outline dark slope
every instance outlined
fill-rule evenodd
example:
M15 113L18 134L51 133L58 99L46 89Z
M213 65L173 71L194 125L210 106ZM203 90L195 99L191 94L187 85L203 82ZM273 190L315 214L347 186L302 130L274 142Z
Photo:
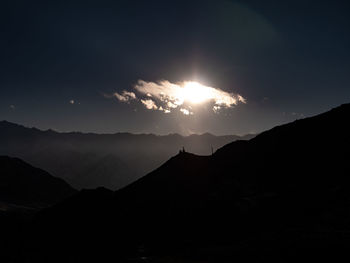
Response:
M145 200L167 199L181 199L190 200L194 198L202 199L230 199L238 196L247 197L254 195L271 195L316 194L323 194L328 191L350 186L349 168L347 164L350 157L350 129L347 121L350 117L350 104L347 104L315 117L299 120L289 124L273 128L248 141L236 141L221 148L213 156L205 157L197 156L187 153L181 153L150 174L116 193L117 198L132 199L136 196L143 195ZM333 138L329 140L323 140L327 137Z
M53 177L48 173L38 168L36 168L16 158L12 158L5 156L0 156L0 202L15 205L20 205L32 207L40 207L54 204L74 194L76 191L61 179ZM3 204L3 208L7 205Z
M91 208L89 199L84 197L72 206L67 204L59 208L53 207L48 214L43 214L38 219L36 227L38 233L45 232L45 237L37 236L36 248L40 248L52 255L58 253L54 246L47 247L41 240L53 239L60 241L75 232L83 233L77 240L78 246L68 243L61 245L58 259L76 257L84 261L142 254L144 249L153 260L165 255L200 261L224 262L233 260L244 261L265 261L294 262L308 256L310 260L329 259L346 255L350 244L350 171L348 163L350 152L349 126L350 104L346 104L323 114L274 128L249 141L238 141L222 147L212 156L203 157L187 153L180 153L151 173L116 193L112 199L106 199L93 192L95 205ZM83 213L74 213L81 225L70 221L70 216L78 207L90 212L88 217ZM42 231L42 224L49 226L60 226L46 228ZM104 209L99 209L94 213L96 204ZM111 235L114 241L107 241ZM34 259L40 259L36 253Z
M7 155L20 158L33 165L44 169L53 175L62 178L74 187L79 189L84 188L94 188L102 186L112 189L118 189L132 182L156 168L175 154L184 146L186 150L199 154L211 154L211 147L216 149L228 143L238 139L250 139L254 135L248 135L243 137L235 136L215 136L210 134L194 135L185 137L177 134L172 134L165 136L158 136L151 134L131 134L127 133L105 134L59 133L51 130L43 131L33 128L28 128L2 120L0 124L0 155Z
M336 187L349 187L349 169L346 164L350 156L350 139L348 135L350 131L348 123L350 115L350 104L346 104L320 115L314 117L296 121L292 123L274 128L249 141L232 143L223 147L213 156L217 166L227 171L231 162L235 164L234 168L238 175L240 181L251 185L253 176L254 187L260 187L254 191L272 191L282 193L302 190L307 192L322 191ZM324 140L325 136L332 139Z
M23 257L22 252L23 238L25 237L26 227L37 211L41 209L57 203L75 194L77 192L61 179L53 177L49 173L26 163L19 159L5 156L0 156L0 223L1 227L0 250L0 262L9 262L18 261Z

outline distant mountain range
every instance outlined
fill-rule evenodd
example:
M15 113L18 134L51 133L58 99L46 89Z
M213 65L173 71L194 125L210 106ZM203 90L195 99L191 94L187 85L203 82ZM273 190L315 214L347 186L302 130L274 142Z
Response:
M0 121L0 154L20 158L34 166L40 167L56 177L60 177L77 189L86 188L94 188L102 186L115 190L132 182L159 166L182 149L202 155L206 155L228 143L238 139L250 139L255 135L237 136L232 135L224 136L215 136L207 133L200 135L183 136L176 134L161 136L150 134L133 134L127 133L105 134L85 134L76 132L68 133L60 133L50 130L44 131L34 128L29 128L5 121Z
M98 262L117 261L132 262L295 262L302 259L337 261L347 256L350 245L350 170L349 166L350 148L350 127L348 123L350 116L350 104L346 104L320 115L273 128L248 141L237 141L226 145L211 156L199 156L185 152L181 152L152 172L115 193L102 188L82 192L59 204L40 213L31 227L33 239L28 247L28 257L34 262L61 262L65 261Z

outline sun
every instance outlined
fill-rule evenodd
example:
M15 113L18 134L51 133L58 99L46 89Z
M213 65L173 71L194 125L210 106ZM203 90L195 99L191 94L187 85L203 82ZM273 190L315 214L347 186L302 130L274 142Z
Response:
M193 104L197 104L202 103L209 100L213 98L213 93L212 88L203 85L197 82L193 81L186 81L188 82L184 82L182 89L179 92L181 93L177 95L184 101Z

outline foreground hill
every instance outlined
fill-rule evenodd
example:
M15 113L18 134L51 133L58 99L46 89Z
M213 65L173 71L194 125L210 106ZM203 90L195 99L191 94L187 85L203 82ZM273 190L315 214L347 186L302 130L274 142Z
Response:
M77 192L61 179L53 177L48 173L40 169L34 167L16 158L12 158L5 156L0 156L0 223L1 227L0 250L0 262L11 262L19 260L22 256L22 246L26 231L26 227L30 219L34 216L36 211L57 203L75 194Z
M236 141L221 148L212 156L197 156L183 151L151 173L112 195L100 190L83 193L40 214L32 228L36 235L35 242L31 242L30 251L45 250L45 256L32 252L31 258L37 260L49 259L53 262L68 259L106 262L111 259L163 262L226 262L236 260L240 262L294 262L301 259L318 260L338 260L347 255L350 244L350 171L348 163L350 152L350 129L347 123L350 115L350 104L346 104L320 115L273 128L248 141Z
M53 177L48 173L40 169L34 167L16 158L12 158L5 156L0 156L0 196L1 210L7 210L8 208L23 207L36 208L48 206L59 202L75 193L76 191L61 179Z
M178 152L183 146L187 150L199 154L211 154L211 148L216 149L228 143L238 139L251 139L252 135L242 137L236 136L215 136L210 134L183 136L176 134L164 136L158 136L150 134L141 134L137 135L128 133L106 134L60 133L51 130L43 131L33 128L28 128L2 120L0 124L0 155L7 155L20 158L33 165L44 169L53 175L62 178L75 188L94 188L102 186L112 189L117 189L124 186L156 168Z

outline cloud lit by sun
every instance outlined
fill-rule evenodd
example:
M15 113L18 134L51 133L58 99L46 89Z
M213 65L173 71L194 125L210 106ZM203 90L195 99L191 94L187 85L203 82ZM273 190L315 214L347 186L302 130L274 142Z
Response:
M194 81L186 81L179 83L172 83L166 80L158 82L147 82L140 79L134 87L135 92L138 92L138 97L134 92L125 90L121 93L114 93L114 97L120 101L129 103L134 100L142 103L146 109L161 111L165 113L169 113L173 110L178 108L180 112L186 115L194 115L193 109L196 105L208 103L212 103L212 108L214 112L218 112L223 108L231 108L239 103L246 103L246 100L240 95L226 92L216 88L207 86Z

